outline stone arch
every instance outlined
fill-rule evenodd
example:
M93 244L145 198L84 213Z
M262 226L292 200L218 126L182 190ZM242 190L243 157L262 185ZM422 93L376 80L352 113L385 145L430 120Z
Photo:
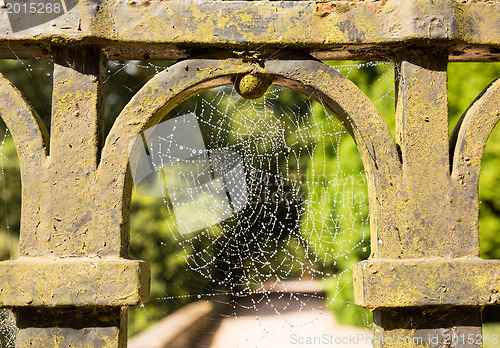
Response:
M120 203L123 195L131 196L131 179L128 170L128 162L129 150L134 139L144 130L157 124L172 109L181 102L201 91L210 88L234 83L236 77L251 73L266 74L271 77L273 84L289 88L315 99L334 112L355 140L363 161L368 181L372 216L376 216L380 212L377 200L382 203L386 198L375 195L375 188L381 186L393 186L400 178L401 166L395 145L387 125L370 100L356 85L332 68L318 60L307 56L285 56L256 63L237 58L200 58L180 61L152 78L132 99L120 114L107 137L97 175L100 204L115 206ZM125 202L120 216L110 216L108 221L123 221L122 226L128 226ZM372 230L377 227L373 223Z

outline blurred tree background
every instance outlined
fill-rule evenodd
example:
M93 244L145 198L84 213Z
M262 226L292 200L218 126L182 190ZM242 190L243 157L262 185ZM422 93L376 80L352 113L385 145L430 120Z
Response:
M209 280L188 267L189 255L201 252L213 256L219 254L215 246L210 244L210 240L201 238L190 250L182 246L173 238L166 225L172 218L162 200L134 194L132 204L131 231L131 257L147 260L152 264L151 302L143 308L134 308L130 310L131 335L197 298L196 294L212 293L217 290ZM341 245L326 239L319 240L312 231L317 228L313 214L301 222L300 231L312 247L308 252L315 253L321 267L343 276L325 280L324 285L328 297L335 300L327 301L328 306L342 323L366 325L369 317L369 312L352 304L352 278L347 271L355 263L369 256L369 226L366 222L368 218L368 202L364 204L350 205L331 204L315 210L315 214L323 214L335 211L338 215L352 210L363 217L353 226L341 226L355 230L356 234L347 234ZM488 142L484 156L480 182L480 228L481 256L487 259L500 257L500 127L496 127ZM3 260L17 258L20 209L21 205L20 192L19 166L12 138L6 134L4 125L0 130L1 151L0 200L4 200L0 207L0 256ZM106 128L108 132L117 115L133 95L155 74L174 62L109 62L105 82ZM52 65L46 60L26 61L0 61L0 72L19 88L37 111L49 130L50 120ZM449 63L449 109L450 133L461 114L481 91L492 81L500 75L500 63ZM343 72L374 102L394 134L394 88L392 68L387 64L380 64L353 62L326 62L333 67L342 66ZM314 155L328 167L339 166L343 173L358 175L364 171L355 145L348 134L343 134L337 148L324 157L324 145L319 144ZM292 107L295 99L303 97L291 91L279 91L278 105L284 109ZM173 111L180 114L184 110L194 110L201 99L191 98ZM366 184L359 180L352 187L352 196L366 197ZM312 116L321 121L326 117L321 104L311 103ZM210 89L197 98L216 98L216 92ZM296 246L282 244L283 248L293 248L292 252L298 254L307 252ZM343 249L352 250L347 257L334 258L330 255L343 255ZM212 234L222 233L215 227L208 232ZM315 169L306 166L304 170L309 174ZM312 188L308 188L308 195L316 194ZM222 101L219 106L226 109L228 105ZM297 110L305 115L308 110ZM281 261L279 255L274 262ZM333 192L335 188L326 188Z

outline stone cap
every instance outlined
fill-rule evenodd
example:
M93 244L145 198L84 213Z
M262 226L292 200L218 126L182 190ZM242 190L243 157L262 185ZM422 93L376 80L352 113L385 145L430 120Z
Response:
M395 260L383 259L362 261L354 266L353 271L355 304L372 309L384 307L406 307L439 305L460 306L479 306L500 304L500 260L464 259L466 258L454 259L433 259Z
M130 260L119 258L59 258L37 257L23 257L15 260L0 262L0 306L5 307L30 306L132 306L149 301L150 266L147 262L136 260Z

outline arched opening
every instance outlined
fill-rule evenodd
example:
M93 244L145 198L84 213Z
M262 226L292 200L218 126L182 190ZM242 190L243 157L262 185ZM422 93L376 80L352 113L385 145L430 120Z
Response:
M500 137L500 127L496 126L489 136L480 129L487 127L484 121L473 123L472 130L476 129L478 135L485 135L489 137L474 141L480 145L480 141L487 140L482 157L476 165L480 165L478 201L479 205L479 239L480 255L482 259L500 259L500 236L497 231L500 224L500 217L498 209L499 203L497 194L499 175L499 159L498 153ZM474 102L474 98L480 95L484 88L500 75L500 63L450 63L449 68L449 100L450 128L455 125L464 111ZM500 325L498 321L499 310L497 306L486 306L483 310L483 334L485 347L494 346L490 339L497 332Z
M231 190L225 191L233 215L206 209L198 192L191 187L191 202L178 198L173 180L165 180L165 171L159 178L174 186L154 198L134 192L133 209L148 212L131 220L131 237L132 257L153 261L153 269L163 269L152 279L153 300L143 308L133 309L132 314L143 327L153 317L160 317L183 304L197 299L212 300L224 304L228 315L238 315L238 308L250 308L254 319L263 323L258 313L275 292L287 301L287 305L298 304L299 308L312 300L289 294L296 283L320 283L321 306L338 312L347 306L355 307L351 299L341 297L352 288L349 272L350 265L369 256L368 203L365 174L360 160L354 160L358 148L332 113L325 110L325 104L283 87L274 87L260 100L252 102L238 96L233 85L206 90L188 99L172 110L158 125L159 133L150 128L137 137L136 145L151 145L144 153L150 157L154 168L167 165L167 173L181 172L184 177L200 179L201 172L191 163L213 165L218 161L210 158L217 150L238 154L232 168L241 160L244 171L247 206L239 211L231 201ZM185 156L177 152L186 167L172 170L172 158L162 161L161 147L195 150L195 156ZM213 171L206 180L196 181L198 186L210 191L207 184L215 177ZM367 313L359 309L357 320L369 321ZM174 140L174 130L184 129L183 138ZM221 197L210 192L208 201L219 202ZM176 256L176 260L168 264L164 259L167 254ZM131 163L132 177L137 171L137 162ZM159 134L165 135L160 141L151 140ZM313 96L322 101L321 94ZM159 248L161 253L152 253Z
M366 180L356 146L341 124L321 104L287 88L273 86L261 99L253 101L241 98L230 85L202 92L184 102L170 112L165 119L136 140L140 146L147 144L154 180L144 176L143 162L131 153L131 168L135 186L133 209L139 212L131 220L131 257L149 260L153 265L152 300L145 308L131 309L131 316L145 322L147 317L160 317L185 303L200 299L218 303L217 321L221 315L242 318L254 318L254 334L261 336L262 344L272 338L272 334L263 335L264 328L270 332L291 333L297 322L288 318L299 313L320 326L329 309L340 312L352 303L350 266L369 255L369 219ZM209 329L205 335L215 334L214 341L220 340L221 330L238 330L234 322L225 321L219 329ZM359 320L368 324L369 315L358 310ZM316 326L303 324L309 330ZM246 334L239 332L243 341Z

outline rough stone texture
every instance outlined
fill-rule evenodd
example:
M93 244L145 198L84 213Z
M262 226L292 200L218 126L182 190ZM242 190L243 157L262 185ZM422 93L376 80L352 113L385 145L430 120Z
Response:
M93 259L73 258L69 259L24 257L16 260L0 262L0 278L5 279L0 286L0 306L6 307L27 306L130 306L147 302L149 298L149 267L145 262L132 260L116 259Z
M111 58L159 58L172 59L188 56L188 51L202 47L246 50L259 49L264 45L269 49L280 48L307 50L322 59L344 58L361 59L369 57L384 60L392 58L394 50L400 50L402 44L426 43L432 40L449 46L452 59L461 60L482 60L497 59L500 53L500 3L496 1L426 0L358 1L215 1L124 1L106 0L97 2L88 0L66 1L69 8L68 12L56 18L42 18L38 15L8 16L6 8L0 8L0 40L8 45L0 45L0 56L5 57L43 55L50 56L51 45L98 44L106 50ZM6 0L12 3L19 0Z
M14 310L16 317L17 332L16 341L16 347L22 347L87 348L107 348L126 347L127 335L126 325L127 321L127 310L119 307L68 307L58 308L44 307L40 308L34 307L18 307Z
M396 140L402 166L397 180L389 186L381 186L375 189L376 199L382 213L371 218L377 222L371 225L372 254L369 261L364 261L355 267L356 276L354 280L356 303L374 310L374 336L380 340L388 337L392 343L405 338L417 338L430 332L442 333L449 329L457 335L481 336L481 305L492 303L491 298L498 290L498 281L488 276L488 271L498 272L498 262L490 263L479 259L478 206L477 193L479 176L457 177L451 170L456 164L457 157L450 158L450 148L456 148L454 142L465 137L448 138L446 65L448 60L447 52L436 48L421 48L401 53L396 71L397 93L396 118ZM453 305L472 306L467 309L468 316L452 323L448 320L427 320L429 312L438 313L444 318L452 318L456 310L449 308ZM483 101L489 106L477 112L486 114L474 116L480 119L493 115L493 119L486 124L496 123L498 117L493 110L499 108L490 104L491 94L486 93ZM477 134L481 150L493 127L487 126ZM458 124L459 134L463 134L464 124ZM409 312L405 306L416 306ZM464 258L475 259L468 263ZM434 259L432 263L421 260ZM470 347L480 346L475 342ZM381 346L392 346L386 342Z
M405 307L438 305L459 306L480 306L496 304L500 304L500 260L462 259L426 259L424 260L368 260L357 264L354 269L354 281L357 287L355 293L355 300L357 304L374 309L384 307Z
M477 348L482 347L481 340L481 317L476 308L463 306L459 307L451 307L436 306L421 308L399 308L397 311L391 308L382 308L374 313L374 347L409 348L450 347L455 348ZM404 319L405 325L401 326Z

